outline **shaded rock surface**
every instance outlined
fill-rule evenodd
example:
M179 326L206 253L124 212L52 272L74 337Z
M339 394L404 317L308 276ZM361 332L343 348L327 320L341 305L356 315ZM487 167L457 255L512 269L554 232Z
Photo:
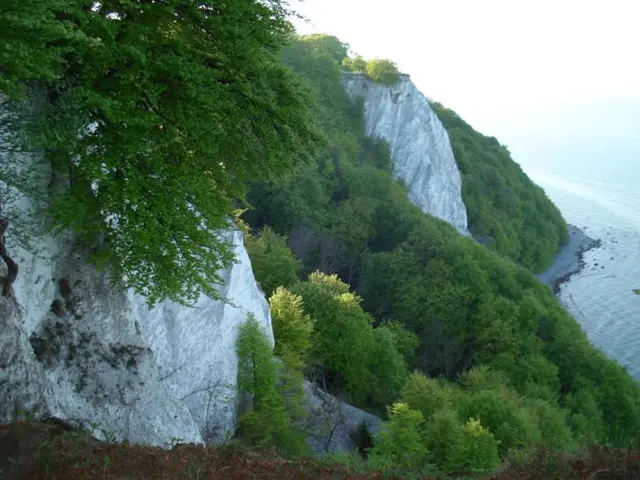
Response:
M427 213L442 219L454 226L462 235L468 235L466 210L461 193L461 177L453 153L447 132L431 108L426 98L415 86L407 75L402 75L397 83L390 87L374 83L363 74L353 73L344 73L343 80L346 90L353 96L363 97L365 112L365 135L383 138L389 143L393 164L393 176L407 184L411 201Z
M383 427L383 421L378 417L346 403L323 391L312 383L305 381L304 386L306 408L309 413L309 419L305 429L310 433L307 440L314 454L321 455L325 453L340 451L353 451L357 446L354 440L354 436L362 424L366 425L367 430L374 438Z

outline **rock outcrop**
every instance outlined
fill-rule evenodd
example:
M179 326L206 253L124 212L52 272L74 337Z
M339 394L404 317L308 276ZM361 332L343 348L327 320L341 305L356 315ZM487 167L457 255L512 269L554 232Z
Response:
M365 135L383 138L389 143L393 162L393 175L407 184L410 199L425 212L448 222L464 235L468 235L466 209L461 196L461 180L447 132L431 108L426 98L415 86L407 75L401 75L399 81L391 87L378 84L368 79L365 75L357 73L344 73L343 82L348 93L355 97L363 97L365 112Z
M310 382L305 381L304 388L306 409L309 415L305 429L309 434L307 441L313 453L317 455L340 451L352 451L358 446L356 440L360 428L364 425L368 434L375 438L383 427L383 421L378 417L346 403L325 392Z
M19 267L19 274L13 286L13 296L0 296L0 423L27 417L55 417L89 429L93 434L153 445L168 445L175 441L194 442L218 442L234 431L237 405L236 397L237 367L235 344L240 324L252 312L273 341L268 303L256 283L240 231L230 231L222 233L232 244L237 261L220 274L224 280L219 293L229 302L216 301L203 295L191 308L167 301L148 309L144 298L118 287L106 272L97 271L88 261L89 253L77 247L70 236L53 237L43 234L37 224L44 216L36 212L34 199L0 182L0 198L11 223L7 235L7 248ZM0 167L15 165L39 172L40 191L46 192L52 183L46 164L35 155L9 156L10 149L0 148ZM0 147L7 142L7 132L0 129ZM0 261L0 276L5 265Z
M252 312L272 336L268 306L255 281L240 231L226 233L233 243L237 262L223 273L225 283L221 292L230 303L218 301L202 296L192 308L166 301L149 310L144 299L130 292L121 291L111 283L108 275L90 266L85 253L70 247L71 243L49 239L49 248L39 251L39 257L20 249L14 257L20 266L20 274L14 286L17 303L7 297L0 300L0 423L13 420L22 413L57 417L91 429L98 435L107 434L136 443L167 445L174 441L215 443L224 439L235 428L237 367L235 349L238 327Z

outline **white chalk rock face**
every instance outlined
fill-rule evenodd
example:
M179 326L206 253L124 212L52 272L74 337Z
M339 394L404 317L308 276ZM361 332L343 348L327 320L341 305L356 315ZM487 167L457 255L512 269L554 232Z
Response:
M191 309L172 302L164 302L149 310L141 296L129 295L135 312L142 325L143 335L152 349L160 370L161 377L173 394L187 405L207 443L216 443L225 439L227 433L232 434L235 423L237 402L237 360L235 345L240 326L246 319L248 313L252 313L260 323L272 344L274 339L269 308L263 293L257 286L247 252L244 247L242 232L232 231L225 234L232 243L237 262L222 273L224 282L219 290L228 303L212 300L203 294Z
M50 249L41 250L38 257L16 248L14 258L20 266L18 281L14 285L18 306L9 299L0 299L0 423L14 420L20 412L42 416L54 416L94 430L97 435L108 434L137 443L168 446L174 441L218 443L235 429L237 399L236 390L237 366L235 343L239 328L249 312L253 313L273 340L268 305L254 278L240 231L227 232L238 261L222 273L225 282L220 291L229 302L215 301L203 295L194 306L188 307L171 302L162 302L149 311L143 298L114 288L107 274L96 271L88 262L84 253L61 242L49 241Z
M0 197L4 213L11 221L7 237L8 251L19 266L18 278L14 285L15 299L0 297L0 423L10 422L28 415L38 417L54 416L91 430L99 437L109 435L135 443L167 446L176 441L200 443L222 441L235 429L237 405L237 364L235 345L240 326L252 312L273 341L268 303L256 283L240 231L230 231L222 233L233 246L236 262L221 273L224 283L219 290L226 303L202 295L194 306L189 307L171 302L162 302L149 311L144 299L113 284L107 273L97 271L88 261L88 253L74 246L73 238L43 236L37 225L44 217L36 213L27 225L19 221L35 211L33 200L0 182ZM35 156L7 157L0 148L0 166L24 162L24 168L38 171L45 192L52 178L45 163ZM4 262L0 261L0 276L4 275ZM0 146L6 139L0 130Z
M365 112L365 135L382 138L389 143L393 164L394 177L402 179L408 188L411 201L425 212L448 222L464 235L468 235L466 209L461 196L461 180L447 132L431 108L426 98L415 86L407 75L402 75L397 83L390 87L371 82L365 75L356 73L346 73L342 80L348 93L354 97L363 97Z
M314 454L319 455L327 453L343 451L353 451L357 446L353 438L363 424L371 436L376 438L383 427L383 421L378 417L339 400L331 395L323 391L312 383L305 381L303 386L304 390L304 398L306 409L309 414L309 418L305 427L308 433L307 442Z

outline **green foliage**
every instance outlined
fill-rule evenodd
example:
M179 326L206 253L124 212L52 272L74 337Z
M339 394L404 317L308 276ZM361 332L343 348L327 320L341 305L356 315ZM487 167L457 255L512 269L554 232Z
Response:
M444 387L442 383L435 379L425 377L421 372L414 372L409 377L402 391L402 401L408 404L411 409L419 411L423 414L424 418L430 418L440 409L452 406L451 401L450 394Z
M240 393L252 396L252 409L242 414L240 418L244 440L251 445L259 447L270 445L277 446L283 453L300 454L305 452L304 436L294 428L288 414L284 397L277 388L278 376L278 365L271 351L271 347L267 338L261 327L253 315L249 314L246 322L241 326L237 343L238 367L238 388Z
M99 266L112 266L113 276L148 297L150 304L167 297L180 302L193 302L201 291L218 298L219 268L230 263L233 256L228 244L216 232L227 227L236 202L243 199L247 180L278 176L309 156L322 142L311 113L313 102L309 90L298 77L280 63L278 55L292 31L284 4L276 0L225 3L212 7L195 0L183 2L92 2L63 0L52 2L5 2L2 11L2 90L14 95L23 84L36 85L47 99L47 109L30 123L31 147L45 150L55 169L69 181L52 203L52 221L57 229L72 228L81 240L97 250L93 258Z
M313 329L313 324L310 316L304 313L302 297L291 293L290 291L282 287L278 287L269 299L273 327L275 340L275 354L281 357L286 351L292 354L302 362L306 357L308 352L311 347L311 336Z
M526 401L526 406L534 415L541 434L540 444L554 451L569 451L575 444L574 438L567 422L567 412L543 400L536 399Z
M460 418L477 418L491 431L500 443L501 451L505 452L510 449L538 444L540 439L540 432L530 412L521 406L518 397L507 390L483 390L469 393L462 398L463 403L458 407Z
M420 412L412 410L405 403L397 403L389 407L389 420L380 435L380 439L375 444L369 455L369 462L372 468L385 471L404 470L417 470L426 463L427 455L427 450L423 443L420 433L424 424L424 418Z
M364 73L368 78L377 83L388 86L393 86L399 79L399 72L395 63L388 59L377 59L365 60L359 55L354 57L346 57L342 59L342 67L348 71L358 73Z
M450 138L457 164L461 172L463 199L468 211L469 230L475 238L488 247L535 271L542 271L551 264L558 247L568 240L567 226L556 206L552 203L541 188L533 183L517 164L511 158L509 151L494 138L485 136L477 132L454 112L433 101L432 107L446 128Z
M308 281L295 286L292 291L303 298L305 311L310 315L314 322L312 363L324 367L338 374L341 380L336 380L351 396L354 402L362 402L371 391L371 373L369 369L369 363L374 341L371 317L362 310L359 297L348 291L348 286L341 282L334 276L325 275L318 272L311 275Z
M309 357L310 370L320 374L320 378L314 378L317 382L328 384L328 388L337 392L345 391L354 403L380 410L396 399L407 375L406 364L402 355L396 346L397 338L394 330L385 326L373 328L373 318L362 310L360 297L349 291L349 287L336 276L313 272L307 281L299 283L292 288L294 294L281 290L276 291L271 301L276 307L273 314L277 345L280 338L286 338L286 344L297 345L293 350L301 350L296 341L304 337L298 330L308 333L306 320L310 317L313 323L312 348ZM284 318L290 326L282 328ZM286 311L281 307L286 303ZM307 315L302 315L301 307Z
M397 350L404 358L406 363L410 364L413 362L415 351L418 347L420 343L418 337L414 333L409 331L398 322L383 322L381 325L392 332L394 345Z
M395 63L387 59L373 59L368 61L367 60L366 71L367 76L374 82L389 86L393 85L399 80L399 73Z
M372 375L371 391L370 396L366 403L369 406L375 408L381 408L391 403L397 399L400 391L406 380L407 374L407 370L405 362L402 355L398 350L396 346L396 338L392 330L384 326L373 329L373 345L369 357L370 359L368 367Z
M243 217L255 229L267 225L288 238L288 246L302 263L302 274L322 271L291 289L303 298L305 312L314 319L309 371L320 375L333 392L345 392L361 406L378 410L380 403L402 401L423 415L426 429L437 419L443 439L448 429L460 450L447 449L422 432L431 462L445 470L467 454L488 459L487 463L475 462L468 468L487 469L494 461L497 441L501 455L510 449L529 449L545 443L562 450L591 438L621 444L640 428L640 389L621 367L594 349L576 322L529 270L515 264L508 256L522 264L541 268L563 239L564 222L544 194L537 190L494 140L475 140L479 151L496 153L495 158L461 157L469 168L478 166L484 211L495 216L496 253L458 234L452 226L424 214L409 202L406 189L390 176L388 146L364 136L361 106L343 93L340 78L343 67L327 48L313 44L315 40L297 39L282 56L307 81L318 101L322 127L331 147L319 154L314 163L301 166L278 182L253 184L247 197L254 208ZM384 342L393 344L408 367L421 373L409 376L403 389L392 385L400 376L398 357L375 347ZM510 189L492 188L504 180Z
M294 294L282 287L278 287L269 300L270 304L275 341L274 353L280 358L282 365L280 372L280 390L285 399L287 411L292 419L300 422L306 415L303 405L304 395L303 384L304 378L303 371L308 353L311 347L311 337L313 326L311 318L303 312L302 298Z
M298 281L298 276L301 266L299 261L287 247L286 238L277 234L270 228L266 226L257 237L245 235L245 246L250 257L253 272L264 293L268 297L280 286L289 287Z
M366 73L367 69L367 61L362 57L358 55L352 58L350 57L346 57L342 60L342 64L345 69L349 71L360 73Z
M452 444L448 458L450 468L460 468L487 472L492 470L501 462L498 453L498 444L491 432L484 428L478 420L472 419L468 419L462 430L463 440L461 444Z
M0 32L0 43L3 47L0 51L0 91L11 94L24 93L23 81L46 81L50 82L60 80L64 77L65 56L72 53L75 45L88 43L92 40L85 36L74 23L65 19L65 14L76 11L80 2L72 0L61 0L46 2L35 0L17 1L3 0L0 9L0 23L3 27Z

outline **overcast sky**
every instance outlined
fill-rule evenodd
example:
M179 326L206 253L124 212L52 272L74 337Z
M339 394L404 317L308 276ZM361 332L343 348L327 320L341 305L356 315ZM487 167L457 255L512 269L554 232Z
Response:
M616 109L628 110L627 105L640 105L640 0L575 1L571 0L438 0L306 0L302 3L292 2L292 6L308 18L309 23L295 21L299 33L323 32L333 34L351 46L353 51L366 57L387 57L395 61L403 72L408 73L424 94L455 110L478 130L507 141L528 136L528 129L539 129L553 117L563 116L586 122L585 113L615 105Z

